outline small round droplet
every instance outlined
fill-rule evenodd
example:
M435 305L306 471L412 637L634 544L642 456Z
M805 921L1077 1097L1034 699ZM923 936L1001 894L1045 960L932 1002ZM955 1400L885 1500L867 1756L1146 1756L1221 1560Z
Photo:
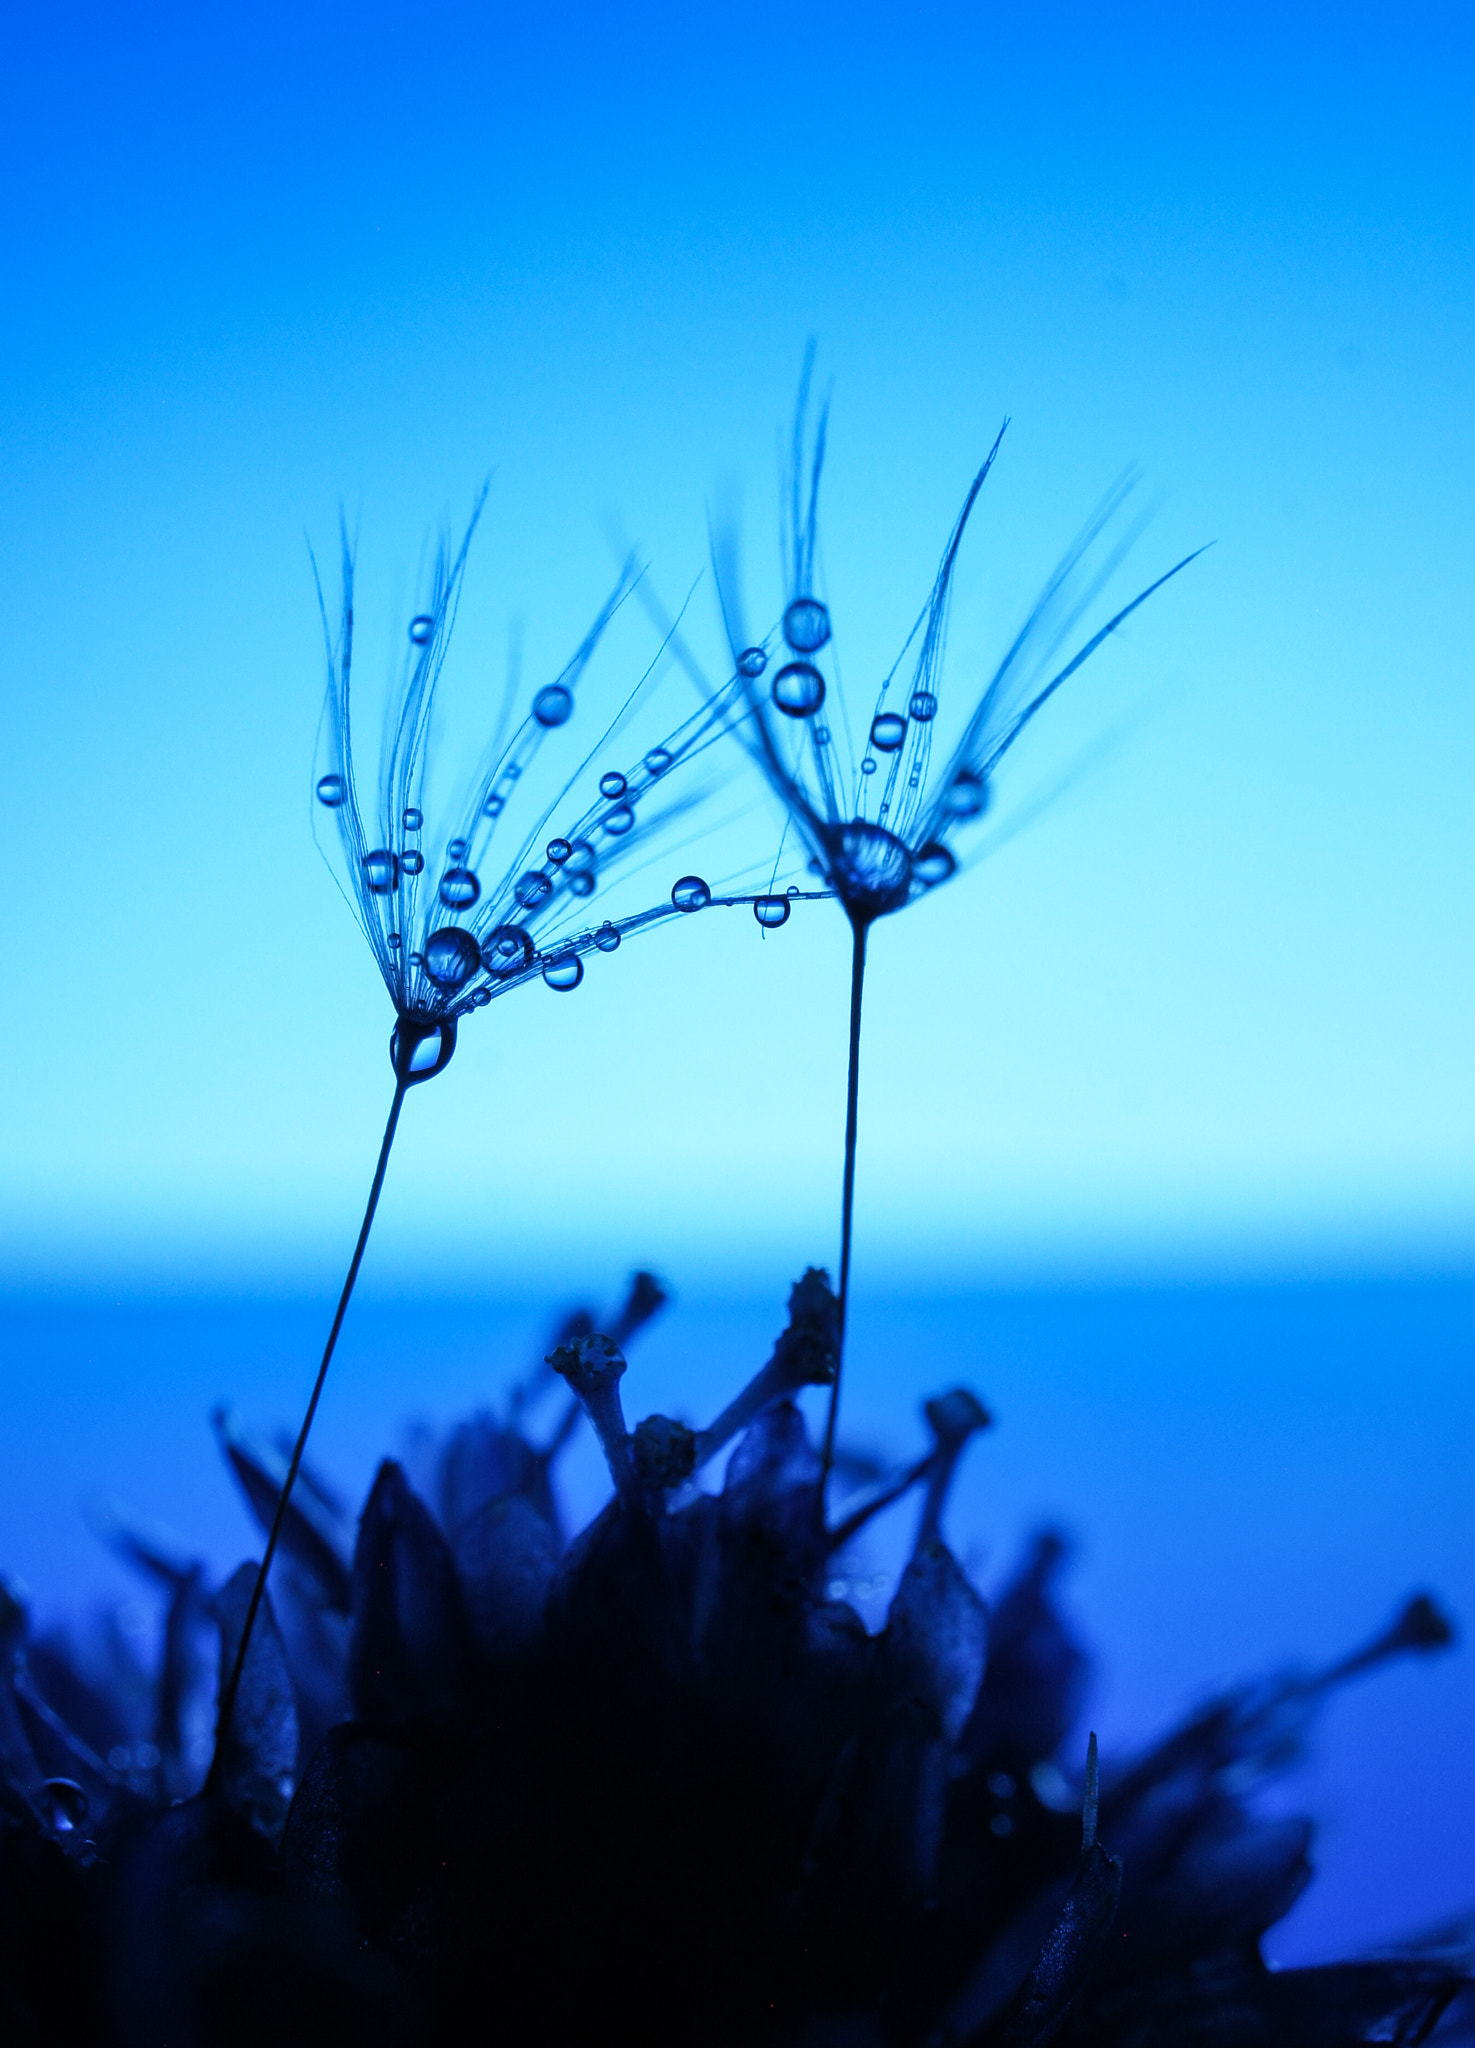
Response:
M608 771L600 777L599 790L602 797L611 801L623 796L627 787L626 777L618 771Z
M956 861L950 850L940 842L928 841L912 856L911 867L913 877L927 887L932 887L948 879L955 871Z
M316 794L318 801L329 808L339 808L346 799L346 785L343 777L335 772L321 776L316 785Z
M783 635L789 647L798 653L809 654L823 647L832 636L828 611L823 603L811 597L798 597L789 604L783 617Z
M861 774L872 775L877 771L878 764L875 758L869 754L862 758L860 765Z
M762 895L754 901L754 914L758 923L766 929L775 929L786 923L791 913L791 905L786 895Z
M423 855L416 849L407 849L400 857L401 867L405 873L413 876L419 874L423 871L424 863Z
M790 884L787 888L786 893L789 898L793 899L797 899L801 893L797 884Z
M505 978L524 970L531 962L534 950L532 939L523 928L513 925L503 925L494 929L488 936L481 950L482 963L488 973L499 978Z
M554 865L562 865L568 860L571 850L570 842L562 838L554 838L548 842L545 850L547 860Z
M754 680L761 676L767 667L768 655L761 646L750 646L743 650L737 660L737 671L745 679Z
M483 986L479 986L471 994L468 1000L474 1007L483 1007L491 1001L491 992Z
M988 789L984 777L975 770L963 768L957 772L945 793L943 809L952 817L959 819L973 819L983 814L988 805Z
M591 872L597 864L596 850L588 840L578 839L569 843L564 865L569 873Z
M870 735L870 744L880 753L892 753L899 749L905 737L906 719L894 712L882 712L873 719Z
M806 718L812 716L824 702L826 689L825 682L817 669L807 662L794 662L780 669L771 686L772 700L778 710L791 718Z
M533 715L537 722L545 728L554 728L567 721L573 710L573 693L564 685L555 683L546 686L536 694L533 704Z
M400 949L402 942L401 935L397 932L392 931L387 936L387 944L391 951L396 952Z
M644 757L644 765L652 777L658 777L671 767L673 759L670 750L663 746L656 746L647 751Z
M500 815L505 806L505 797L499 793L493 792L488 795L483 806L484 813L487 817L494 818Z
M549 987L560 992L568 992L577 987L583 979L584 969L582 959L576 954L571 953L554 957L544 962L543 977Z
M387 895L397 886L399 862L393 852L386 849L376 849L363 856L363 864L367 885L372 894Z
M424 972L438 989L452 991L459 989L479 969L481 962L480 948L470 932L456 926L446 926L434 932L426 942L424 957Z
M688 874L678 880L671 891L671 900L675 908L684 912L693 912L709 906L711 898L710 887L702 877Z
M909 702L909 712L911 717L921 723L929 722L935 717L939 702L933 693L923 690L913 692Z
M420 614L411 619L409 630L409 638L414 645L423 646L429 641L434 631L435 621L432 615Z
M403 829L408 832L417 832L421 829L423 822L423 815L421 809L414 807L404 809L402 816Z
M595 945L603 952L612 952L618 949L621 942L621 934L614 924L606 921L595 934Z
M546 901L552 891L552 881L546 874L539 870L525 872L518 880L514 887L515 898L524 909L535 909Z
M439 893L441 901L447 908L459 911L467 909L476 903L481 893L479 880L473 871L459 866L448 870L441 878Z
M449 861L454 864L464 861L468 850L467 840L460 838L455 838L448 843L447 852Z
M54 1832L61 1834L70 1833L80 1826L88 1811L88 1799L81 1786L74 1781L63 1777L46 1779L42 1788L47 1815Z
M629 832L635 823L635 813L630 806L622 804L617 806L607 813L602 821L605 831L613 836L619 837Z
M575 897L584 898L593 893L596 885L595 877L592 873L586 871L573 873L568 876L568 887Z
M831 732L827 725L816 725L813 730L813 738L816 746L824 746L829 744L831 739Z

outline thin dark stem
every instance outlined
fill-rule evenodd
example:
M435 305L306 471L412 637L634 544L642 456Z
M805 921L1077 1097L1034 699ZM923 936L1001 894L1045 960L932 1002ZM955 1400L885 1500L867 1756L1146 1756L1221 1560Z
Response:
M313 1388L271 1524L261 1565L252 1591L233 1665L220 1701L215 1748L204 1788L207 1793L215 1787L245 1664L249 1644L321 1394L373 1224L408 1082L404 1077L397 1082L361 1227Z
M822 1491L833 1461L847 1316L851 1258L853 1207L858 1118L859 1063L863 989L868 924L856 917L852 921L853 940L850 1007L846 1127L842 1203L840 1279L838 1300L839 1318L839 1342L825 1434L821 1485Z

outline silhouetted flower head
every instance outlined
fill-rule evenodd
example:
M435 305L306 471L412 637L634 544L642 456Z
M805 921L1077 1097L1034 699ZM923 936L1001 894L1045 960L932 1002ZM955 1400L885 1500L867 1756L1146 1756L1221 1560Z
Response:
M1013 2048L1052 2040L1079 2048L1345 2048L1362 2043L1473 2039L1466 1957L1443 1952L1333 1968L1270 1972L1258 1944L1308 1881L1309 1825L1263 1813L1253 1795L1296 1751L1330 1689L1397 1654L1439 1649L1449 1626L1421 1595L1373 1642L1331 1668L1223 1694L1141 1755L1101 1760L1075 1736L1089 1665L1055 1606L1063 1542L1042 1536L988 1609L942 1533L952 1475L991 1418L966 1388L926 1403L927 1451L826 1513L821 1465L797 1398L835 1373L838 1308L822 1273L808 1272L767 1364L707 1427L655 1415L628 1427L626 1349L663 1297L646 1275L602 1331L581 1311L556 1330L548 1361L503 1405L381 1467L354 1532L319 1477L294 1497L285 1573L262 1610L215 1794L193 1793L186 1732L202 1698L201 1644L233 1657L252 1568L211 1592L187 1545L109 1502L98 1525L166 1600L158 1678L91 1676L57 1644L30 1640L23 1605L0 1600L0 2008L25 2042L553 2042ZM849 1552L868 1520L909 1491L923 1494L914 1546L874 1631L854 1605ZM594 1428L611 1476L608 1504L569 1541L553 1470L575 1414ZM277 1447L221 1416L221 1444L255 1514L269 1519L285 1465ZM565 1418L533 1427L561 1378Z

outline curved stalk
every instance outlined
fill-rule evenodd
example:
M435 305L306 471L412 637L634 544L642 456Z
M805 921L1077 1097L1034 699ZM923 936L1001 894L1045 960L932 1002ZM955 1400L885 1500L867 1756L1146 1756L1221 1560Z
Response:
M361 1227L316 1378L268 1534L264 1555L251 1595L234 1661L219 1704L215 1747L204 1789L208 1794L215 1787L252 1633L330 1363L360 1268L381 1193L403 1101L412 1076L407 1071L399 1074Z
M845 1149L842 1195L840 1279L838 1299L839 1319L839 1345L825 1431L821 1486L822 1494L833 1460L848 1305L851 1256L854 1188L858 1122L859 1061L863 989L868 921L852 915L852 953Z

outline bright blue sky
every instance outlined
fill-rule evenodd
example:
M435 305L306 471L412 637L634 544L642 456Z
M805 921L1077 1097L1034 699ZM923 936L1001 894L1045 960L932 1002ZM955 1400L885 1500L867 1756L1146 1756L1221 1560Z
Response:
M367 670L379 674L410 604L425 538L495 472L446 689L465 710L500 665L510 615L523 617L529 678L567 651L609 580L611 524L636 536L667 591L702 571L705 505L729 477L744 482L751 558L769 571L776 446L808 334L835 389L824 560L846 672L868 686L910 625L972 467L1006 412L1014 419L959 585L956 700L1104 486L1136 461L1156 514L1132 564L1144 576L1205 539L1219 543L1056 707L1002 794L1022 802L1084 753L1090 772L990 862L875 937L858 1239L874 1283L899 1259L963 1272L1466 1259L1475 1240L1475 1113L1470 1085L1472 296L1469 18L1457 9L785 8L492 11L258 7L226 25L185 8L35 10L14 28L0 85L4 690L13 879L7 998L16 1050L4 1143L5 1276L322 1282L350 1237L389 1091L384 991L310 840L306 799L322 669L304 536L330 552L340 497L360 524ZM451 1073L411 1101L376 1254L379 1275L428 1285L647 1258L689 1275L774 1276L832 1251L843 1081L844 927L827 909L765 943L748 920L693 920L601 964L571 998L526 989L469 1026Z

